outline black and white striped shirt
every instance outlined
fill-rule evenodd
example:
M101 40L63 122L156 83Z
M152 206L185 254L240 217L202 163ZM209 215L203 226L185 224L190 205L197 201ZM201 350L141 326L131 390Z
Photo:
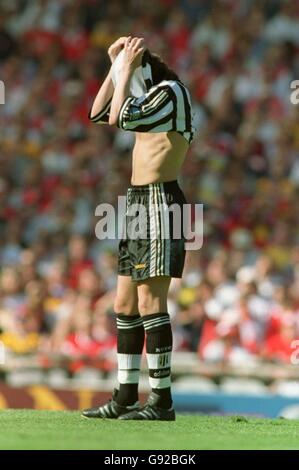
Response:
M138 98L131 96L126 98L120 110L117 126L125 130L140 132L150 132L154 133L171 131L175 131L181 134L190 144L193 141L194 131L192 107L189 93L186 87L180 81L165 80L151 87L145 94ZM96 115L92 117L89 112L89 117L93 122L100 123L108 123L111 101L111 99L103 109Z

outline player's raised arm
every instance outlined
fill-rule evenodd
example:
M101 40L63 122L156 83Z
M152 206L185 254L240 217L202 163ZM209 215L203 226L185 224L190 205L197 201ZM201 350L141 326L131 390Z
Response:
M113 95L109 119L109 124L113 125L117 124L120 111L124 101L128 97L129 93L130 81L135 69L141 62L141 58L143 53L145 49L144 42L144 38L134 38L128 37L124 44L124 55L122 69L119 79L118 83L116 85Z
M103 124L108 123L109 119L110 109L114 88L111 76L111 67L109 72L101 86L96 97L94 101L91 109L89 113L89 119L96 123ZM112 63L113 63L118 54L123 47L127 37L121 37L110 46L108 50L108 54Z

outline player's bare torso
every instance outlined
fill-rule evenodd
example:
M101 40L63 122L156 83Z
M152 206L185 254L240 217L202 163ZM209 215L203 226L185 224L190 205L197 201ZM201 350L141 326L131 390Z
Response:
M171 131L172 132L146 133L141 133L135 132L135 143L132 158L132 176L131 181L132 185L144 185L157 182L163 182L175 180L177 179L189 145L185 138L177 132Z

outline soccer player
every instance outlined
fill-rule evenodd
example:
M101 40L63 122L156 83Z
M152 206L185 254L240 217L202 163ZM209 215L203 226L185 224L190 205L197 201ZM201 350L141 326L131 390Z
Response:
M185 255L185 240L183 234L178 238L173 235L171 211L164 209L176 203L181 209L186 201L177 181L179 173L194 132L191 105L189 93L178 77L161 59L146 48L143 38L121 37L108 50L112 66L94 101L89 117L94 123L115 125L126 131L133 131L136 137L132 159L132 184L127 193L127 207L126 216L129 227L131 205L142 205L146 208L147 237L136 239L127 234L120 242L117 291L114 307L117 319L118 339L117 343L119 388L114 391L112 399L105 405L83 411L83 417L113 418L136 420L175 420L171 394L171 367L172 333L169 315L167 311L167 298L171 277L182 277ZM141 358L145 337L149 373L149 380L152 391L146 404L141 408L138 401L138 384ZM167 228L170 236L163 236Z

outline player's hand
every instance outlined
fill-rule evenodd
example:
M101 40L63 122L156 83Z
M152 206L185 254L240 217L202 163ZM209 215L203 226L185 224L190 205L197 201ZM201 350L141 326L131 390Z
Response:
M108 54L112 63L113 63L115 59L121 50L124 46L125 42L127 39L127 37L120 37L120 38L116 40L113 44L111 44L108 50Z
M124 67L133 70L141 64L141 60L143 53L146 49L145 45L144 38L140 38L134 37L135 38L128 37L124 44L124 56L123 63Z

